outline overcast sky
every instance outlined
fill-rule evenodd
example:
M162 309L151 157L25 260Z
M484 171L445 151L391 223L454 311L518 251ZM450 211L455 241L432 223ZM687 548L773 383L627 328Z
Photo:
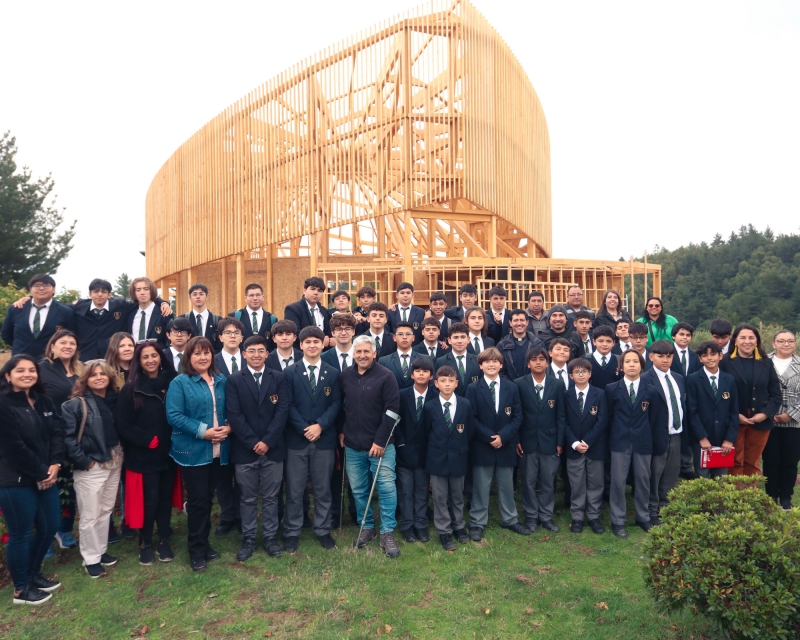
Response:
M724 235L747 223L789 234L800 228L800 1L559 2L536 0L473 0L517 55L538 94L548 122L551 144L554 257L614 260L662 245L670 249ZM10 130L17 137L20 164L28 164L36 176L51 172L68 219L78 219L75 247L57 274L57 283L84 290L92 277L114 278L125 270L131 277L144 272L144 199L153 176L180 144L224 108L261 83L310 54L420 3L406 0L383 2L355 0L288 2L35 2L0 2L4 57L0 96L0 131Z

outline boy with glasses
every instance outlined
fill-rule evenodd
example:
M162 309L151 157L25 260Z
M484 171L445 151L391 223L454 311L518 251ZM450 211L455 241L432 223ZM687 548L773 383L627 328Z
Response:
M166 335L170 343L170 347L166 351L171 357L175 370L180 374L183 370L183 355L189 340L192 336L192 330L190 322L185 317L180 317L171 321L167 328Z
M265 339L268 351L272 352L275 348L275 344L272 338L272 327L278 321L275 316L263 308L264 300L263 288L259 284L251 283L246 286L245 291L246 306L228 314L228 317L232 317L240 321L244 325L243 342L253 335L260 335Z
M394 340L397 347L396 351L390 355L379 358L379 363L389 369L394 374L398 384L398 388L401 390L413 385L413 380L411 377L411 364L415 359L423 356L413 351L412 346L415 337L411 323L402 321L397 324L396 331L394 335Z
M243 359L241 355L240 346L243 340L244 326L240 321L233 318L227 317L221 319L217 327L222 346L221 351L215 355L215 362L220 372L226 377L240 370L243 365Z

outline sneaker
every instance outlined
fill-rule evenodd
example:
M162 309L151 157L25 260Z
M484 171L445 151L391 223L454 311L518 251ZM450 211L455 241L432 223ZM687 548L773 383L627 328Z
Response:
M394 537L394 533L390 531L390 532L380 535L380 547L385 553L387 557L395 558L400 556L400 550Z
M94 579L108 575L107 574L101 563L92 564L92 565L85 565L85 568L90 578Z
M140 548L139 557L139 561L140 565L145 566L152 566L155 561L154 553L152 549L151 545L146 544L142 544Z
M299 537L297 536L291 536L284 539L284 545L283 549L288 553L296 553L298 549Z
M54 591L62 586L60 582L47 579L40 573L30 577L29 586L46 592Z
M414 530L417 538L421 543L426 543L430 541L430 537L427 528L415 528Z
M469 539L474 542L480 542L483 538L483 534L484 528L477 526L471 526L469 532Z
M584 525L582 520L572 520L571 525L571 532L577 534L582 533Z
M121 538L115 526L111 525L108 531L108 535L107 544L113 544L121 540Z
M594 519L588 521L589 526L593 532L593 533L598 534L604 534L606 531L602 524L600 523L599 519Z
M249 559L253 554L255 550L256 546L256 542L254 538L243 538L241 545L236 557L237 561L243 562Z
M205 561L211 561L221 558L220 553L215 550L209 546L206 551L205 556Z
M18 604L39 605L46 602L52 598L52 594L46 592L42 590L29 585L26 589L22 589L20 593L13 596L13 604Z
M469 541L469 537L465 529L461 528L462 529L457 529L453 532L457 540L461 544L467 544Z
M330 534L326 534L322 536L317 536L318 541L324 549L328 550L335 549L336 545L335 541Z
M195 572L204 572L207 568L206 562L204 558L195 558L190 560L191 569Z
M415 534L413 527L408 527L410 528L401 530L401 535L404 541L408 543L415 543L418 539Z
M501 525L501 529L502 528L509 530L520 535L526 536L530 534L533 529L528 525L524 525L518 522L510 525Z
M457 544L453 539L451 534L447 533L443 534L439 534L440 541L444 550L449 551L453 551L457 548Z
M363 548L372 540L377 536L376 530L374 528L370 529L364 529L362 531L360 537L352 545L358 548Z
M73 548L77 546L77 542L71 532L57 532L55 535L55 539L61 549L68 549Z
M168 539L160 540L157 550L158 560L162 562L171 562L174 558L174 554L171 546Z
M266 551L270 557L279 557L282 553L281 546L277 538L270 538L265 540L263 544Z
M120 527L120 534L123 539L132 539L137 537L137 533L135 529L130 528L127 524L123 522Z
M792 507L792 505L791 498L784 498L780 500L780 504L781 508L785 511L791 511Z
M106 553L101 555L100 564L104 566L112 566L118 562L118 558L110 555Z

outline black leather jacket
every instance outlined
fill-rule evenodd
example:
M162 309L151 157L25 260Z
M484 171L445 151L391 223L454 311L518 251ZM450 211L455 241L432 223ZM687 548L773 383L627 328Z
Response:
M81 442L77 440L83 413L81 398L73 398L65 402L62 406L62 416L65 426L65 441L67 456L76 470L87 470L93 461L101 463L111 460L111 451L107 444L106 434L107 430L95 398L88 389L84 396L87 406L88 413Z

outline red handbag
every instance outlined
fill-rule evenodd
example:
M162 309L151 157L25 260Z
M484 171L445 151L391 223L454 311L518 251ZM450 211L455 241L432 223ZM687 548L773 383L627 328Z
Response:
M709 450L703 449L701 453L701 468L705 469L718 468L731 468L734 466L735 452L735 448L732 448L730 452L726 455L723 454L721 447L713 447Z

